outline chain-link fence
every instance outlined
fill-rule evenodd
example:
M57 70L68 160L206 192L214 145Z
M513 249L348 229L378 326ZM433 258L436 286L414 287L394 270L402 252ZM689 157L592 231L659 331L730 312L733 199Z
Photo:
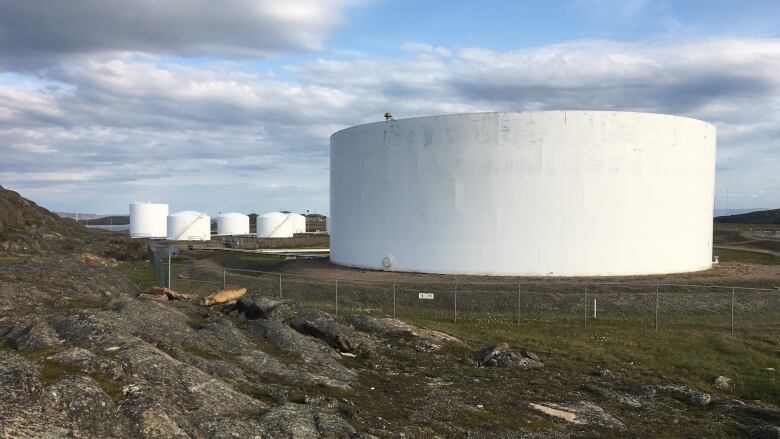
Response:
M384 317L512 324L552 323L578 325L629 325L651 329L685 326L700 326L730 330L747 329L780 330L780 290L774 289L700 285L546 281L496 282L442 282L384 281L331 278L232 268L212 268L195 264L171 264L150 249L150 262L161 285L177 290L202 295L209 294L226 285L243 286L251 293L295 300L303 304L340 315L365 314Z
M160 286L165 287L170 287L171 282L170 277L170 257L168 253L163 254L160 249L156 249L151 246L147 246L148 254L148 259L154 274Z

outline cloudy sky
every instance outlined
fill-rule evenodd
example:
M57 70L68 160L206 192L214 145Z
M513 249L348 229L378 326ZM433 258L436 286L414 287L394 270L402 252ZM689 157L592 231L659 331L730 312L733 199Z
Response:
M524 1L238 0L124 0L0 0L0 183L53 210L110 213L127 212L127 203L142 200L168 202L173 210L258 212L279 209L328 213L329 134L347 126L380 120L387 110L400 118L444 113L538 109L601 109L664 112L704 119L719 126L716 206L725 208L727 190L729 207L780 207L780 1L577 0L554 2Z

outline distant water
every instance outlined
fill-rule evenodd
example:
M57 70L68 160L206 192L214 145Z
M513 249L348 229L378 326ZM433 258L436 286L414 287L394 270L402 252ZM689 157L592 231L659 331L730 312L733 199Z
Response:
M123 225L93 225L89 224L91 225L86 225L87 228L96 229L100 229L117 232L118 231L129 231L130 227L130 225L129 224Z

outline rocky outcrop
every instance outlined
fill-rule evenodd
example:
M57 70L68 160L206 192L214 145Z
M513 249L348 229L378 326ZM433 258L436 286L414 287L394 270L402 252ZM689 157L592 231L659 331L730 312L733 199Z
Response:
M525 370L530 369L536 369L544 367L544 363L540 360L538 356L524 348L518 349L511 349L507 343L503 343L496 345L487 347L473 353L464 359L465 364L481 367L506 367Z
M5 334L5 338L13 347L19 351L27 351L55 347L59 345L59 337L55 330L44 320L40 320L28 326L20 326L12 328L9 332Z
M55 233L62 238L76 235L87 230L75 221L70 219L62 218L33 202L22 197L17 193L0 186L0 232L5 234L16 233L28 235L34 230L45 230L51 233Z
M655 386L658 390L666 392L670 394L674 397L688 403L693 406L699 406L701 407L709 405L713 398L707 393L696 390L684 385L669 384Z
M605 360L567 352L559 346L544 346L543 357L526 348L497 344L474 352L453 336L382 316L352 315L343 319L276 296L278 291L253 285L248 295L213 306L202 306L173 290L155 289L143 292L120 274L109 259L131 250L127 241L111 242L89 232L64 235L45 222L26 224L23 233L0 227L0 282L0 437L19 438L255 438L335 438L464 437L485 438L654 437L667 432L674 437L776 437L780 417L774 400L745 402L707 394L681 384L672 384L638 364L612 361L605 370ZM504 325L489 333L491 338L523 333L524 329ZM472 344L487 337L479 331L462 333ZM387 312L387 307L371 307L371 313ZM51 255L42 253L68 247L68 251ZM639 377L653 379L652 383L634 382ZM443 323L438 327L469 328ZM743 391L739 386L731 388L735 395ZM290 288L297 297L304 290Z
M179 300L191 300L195 297L191 295L177 292L168 288L162 287L152 287L146 289L137 297L156 301Z
M228 313L234 309L243 314L246 319L254 320L259 318L276 321L285 322L289 322L297 311L298 307L294 302L287 300L276 299L261 295L255 295L248 297L243 297L236 302L235 307L227 309Z
M333 348L341 352L345 352L366 355L376 355L376 349L375 342L365 335L357 332L346 326L340 323L331 315L321 311L308 308L304 308L297 311L290 324L292 328L303 334L309 335L317 338L323 341Z
M288 403L283 405L276 407L260 418L261 431L268 437L284 439L316 439L324 437L341 438L353 438L357 433L354 428L340 417L331 412L319 410L305 405Z
M565 403L556 403L546 402L529 404L530 408L553 418L560 419L566 422L581 425L594 425L614 429L625 430L625 424L607 412L601 407L589 401L576 401Z
M11 351L2 351L0 354L0 390L0 404L6 407L15 403L40 394L42 390L43 386L41 378L42 372L42 366Z
M396 341L405 341L417 350L425 352L431 352L439 350L442 346L448 343L461 344L461 341L455 337L439 331L420 328L396 319L378 317L374 317L363 315L349 315L344 319L347 323L359 331L379 336L393 339Z
M82 253L82 259L88 264L97 265L107 267L115 267L119 265L119 262L114 258L107 258L103 257L90 253Z
M341 382L348 383L356 380L357 376L354 371L341 364L338 360L340 356L338 352L325 343L318 339L301 334L285 324L273 320L258 319L249 322L248 328L257 334L261 335L271 344L284 353L295 356L312 370Z
M585 389L593 394L598 395L606 399L628 407L638 409L643 407L648 404L643 398L633 395L625 394L625 393L602 387L593 385L586 385Z
M103 259L105 263L112 264L111 259L140 259L145 253L145 244L141 242L133 242L129 237L98 230L88 229L72 219L63 218L12 191L0 187L0 255L41 254L84 252Z

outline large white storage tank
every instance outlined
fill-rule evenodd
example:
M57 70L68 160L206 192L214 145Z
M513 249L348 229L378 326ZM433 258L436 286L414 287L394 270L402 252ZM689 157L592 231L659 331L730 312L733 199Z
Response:
M183 211L169 215L167 219L167 239L173 241L205 241L211 239L211 224L209 216L200 212L190 211Z
M168 204L150 203L133 203L129 205L130 229L130 234L131 238L165 238L167 235L167 227L166 220L169 210Z
M231 212L229 213L222 213L218 215L217 222L217 227L218 235L249 235L249 216L239 213Z
M292 213L289 214L292 228L292 233L306 233L306 217L303 215Z
M586 111L546 111L449 115L386 121L353 127L335 133L331 138L331 202L329 226L332 262L343 265L390 270L464 274L580 276L605 275L633 275L695 271L711 268L716 130L713 125L689 118L647 113Z
M257 236L264 238L288 238L293 236L293 225L289 214L278 212L268 212L257 217Z

